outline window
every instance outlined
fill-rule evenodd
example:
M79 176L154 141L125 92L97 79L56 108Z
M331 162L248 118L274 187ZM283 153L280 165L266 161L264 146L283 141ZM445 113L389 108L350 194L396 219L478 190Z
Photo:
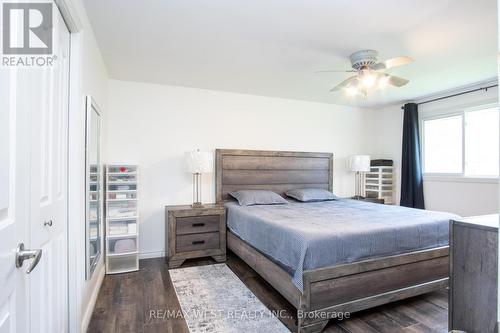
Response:
M498 176L499 160L499 113L497 107L465 113L465 127L466 131L465 142L465 174L471 176L486 176L484 175Z
M424 164L426 173L462 173L462 116L452 116L444 118L428 120L424 121L424 144L425 160Z
M468 110L450 115L445 115L438 118L422 119L422 145L424 174L441 174L471 177L498 177L499 161L499 112L497 106L478 109Z

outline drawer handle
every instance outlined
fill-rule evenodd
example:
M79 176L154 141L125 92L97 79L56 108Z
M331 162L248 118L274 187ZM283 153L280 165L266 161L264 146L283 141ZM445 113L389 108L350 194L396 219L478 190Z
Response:
M205 223L193 223L192 226L195 227L201 227L205 226Z
M196 245L203 244L206 242L203 240L199 241L192 241L192 245Z

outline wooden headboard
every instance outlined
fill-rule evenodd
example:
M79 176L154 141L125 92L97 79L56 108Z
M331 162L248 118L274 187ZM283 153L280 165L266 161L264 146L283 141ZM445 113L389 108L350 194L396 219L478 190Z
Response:
M295 188L321 188L333 191L333 154L329 153L248 150L216 149L216 198L217 204L230 199L228 193L234 191L255 189L270 190L282 195L285 191Z

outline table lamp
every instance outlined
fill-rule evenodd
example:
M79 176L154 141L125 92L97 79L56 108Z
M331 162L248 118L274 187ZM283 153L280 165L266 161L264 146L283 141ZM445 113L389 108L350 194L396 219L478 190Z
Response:
M370 172L370 156L366 155L353 155L349 157L349 170L355 173L355 195L352 199L363 199L362 193L362 189L363 183L362 181L364 172Z
M193 175L193 201L192 208L203 208L201 201L201 177L203 173L211 173L213 170L213 156L211 152L202 152L198 150L197 151L187 152L185 153L186 167L187 171Z

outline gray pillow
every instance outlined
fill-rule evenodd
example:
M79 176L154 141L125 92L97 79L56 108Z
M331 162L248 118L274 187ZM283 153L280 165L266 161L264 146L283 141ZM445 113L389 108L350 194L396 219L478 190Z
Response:
M295 189L289 190L285 192L286 195L295 199L299 201L306 202L323 201L338 200L339 198L331 192L323 189L313 188L306 188L302 189Z
M274 192L265 190L239 190L241 191L230 192L229 194L237 200L241 206L260 205L285 204L288 204L288 201L278 194Z

